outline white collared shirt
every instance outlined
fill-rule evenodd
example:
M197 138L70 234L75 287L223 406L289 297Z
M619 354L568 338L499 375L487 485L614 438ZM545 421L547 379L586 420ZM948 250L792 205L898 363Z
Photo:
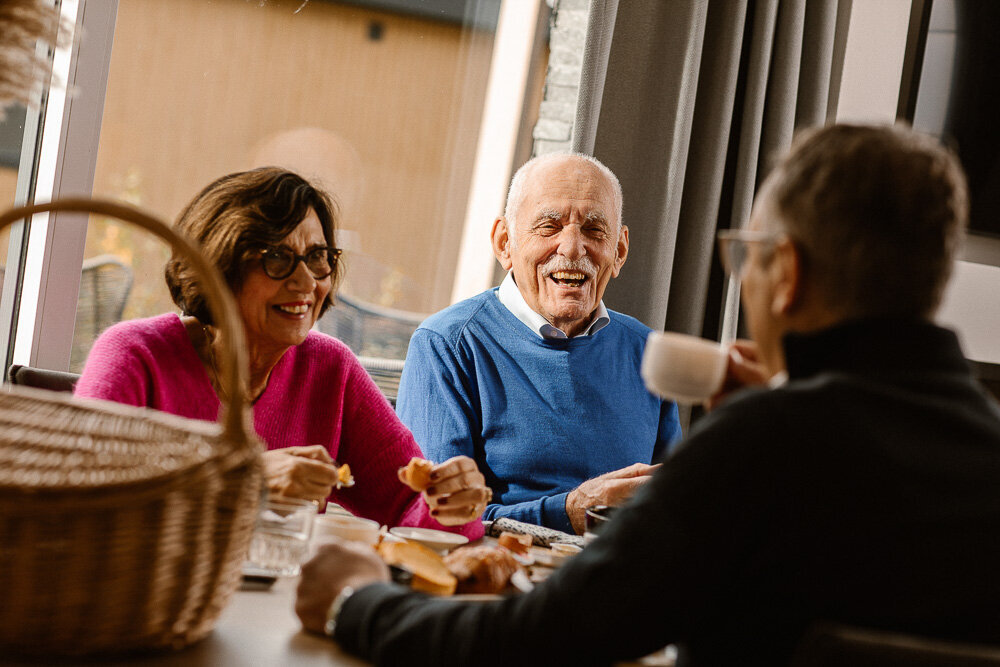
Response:
M564 339L568 338L567 334L552 325L540 314L531 309L525 300L514 280L512 271L508 273L498 289L497 294L499 300L505 307L530 329L543 338L558 339ZM607 309L602 299L599 304L594 318L586 329L575 337L592 335L609 324L610 318Z

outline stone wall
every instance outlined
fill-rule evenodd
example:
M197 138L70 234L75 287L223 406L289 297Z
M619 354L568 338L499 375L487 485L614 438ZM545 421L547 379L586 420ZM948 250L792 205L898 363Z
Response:
M551 8L550 31L550 52L543 97L539 111L539 119L533 130L533 156L552 152L569 150L573 125L575 117L590 4L590 0L546 0Z

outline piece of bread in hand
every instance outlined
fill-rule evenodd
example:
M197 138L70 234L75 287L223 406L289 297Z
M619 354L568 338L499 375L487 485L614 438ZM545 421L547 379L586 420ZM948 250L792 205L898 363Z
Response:
M416 457L413 457L404 469L402 469L402 475L405 484L415 491L420 492L424 491L430 486L431 482L430 477L434 464L428 460Z
M376 550L387 565L393 565L404 569L412 573L413 577L410 585L413 589L437 595L448 596L456 591L457 580L445 565L443 559L435 552L422 545L410 542L383 541L377 545Z
M506 548L515 553L522 555L527 555L533 542L532 535L520 534L504 531L499 535L498 542L500 546Z
M354 485L354 480L349 465L345 463L337 468L337 487L350 487Z
M490 546L475 546L458 548L444 558L444 563L458 581L456 591L460 593L473 594L497 594L507 588L511 577L520 567L508 550Z

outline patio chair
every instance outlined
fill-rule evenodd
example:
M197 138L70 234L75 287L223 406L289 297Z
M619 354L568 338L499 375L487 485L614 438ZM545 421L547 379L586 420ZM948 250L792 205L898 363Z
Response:
M77 374L82 369L89 351L94 341L104 329L120 321L133 284L133 273L131 268L116 257L108 254L86 259L83 263L69 369ZM0 267L0 286L5 276L5 267ZM9 375L7 380L15 381Z
M369 304L348 295L338 294L335 306L327 311L318 323L319 330L340 339L357 355L362 365L391 404L395 406L400 378L410 337L427 315Z
M405 358L410 336L428 315L396 309L377 306L344 294L338 294L335 306L327 311L318 323L319 330L335 337L348 345L357 356L401 360Z
M362 366L373 380L383 394L395 408L398 393L399 383L404 364L403 360L367 357L362 356L358 358Z
M109 255L99 255L83 262L70 365L72 371L79 372L85 363L86 357L94 341L104 329L120 321L133 283L133 273L131 268L116 257Z

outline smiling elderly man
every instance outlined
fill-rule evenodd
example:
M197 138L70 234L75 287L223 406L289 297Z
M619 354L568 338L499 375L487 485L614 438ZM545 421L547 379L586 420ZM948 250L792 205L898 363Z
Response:
M621 503L648 479L653 464L680 435L676 405L657 399L644 389L638 370L649 327L605 307L601 298L609 281L618 275L628 255L629 234L622 222L622 190L613 172L592 157L573 154L550 154L528 161L513 177L504 215L495 220L491 237L496 258L509 273L501 285L435 314L418 328L411 341L400 386L398 413L429 457L441 461L462 453L475 459L495 495L483 518L507 517L568 531L582 532L586 506Z

